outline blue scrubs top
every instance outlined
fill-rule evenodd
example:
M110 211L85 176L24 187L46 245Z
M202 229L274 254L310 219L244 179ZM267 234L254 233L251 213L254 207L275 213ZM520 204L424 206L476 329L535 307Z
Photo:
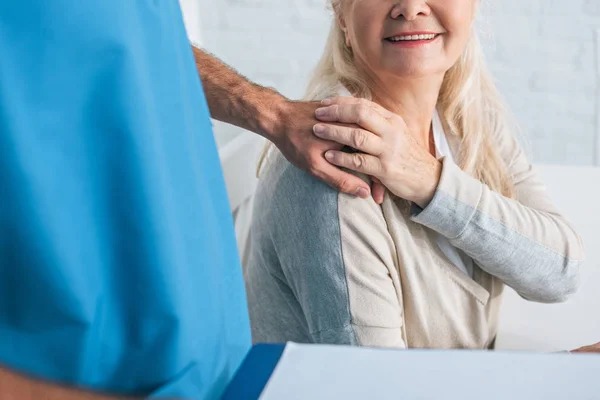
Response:
M192 398L217 398L251 345L245 295L229 207L208 110L176 0L0 0L0 363L21 372L64 383L117 393Z

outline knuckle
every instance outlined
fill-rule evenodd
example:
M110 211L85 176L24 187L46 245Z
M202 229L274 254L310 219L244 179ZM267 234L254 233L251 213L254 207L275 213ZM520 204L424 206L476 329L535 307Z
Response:
M380 113L384 119L388 120L388 122L394 122L394 118L396 114L393 113L381 107L379 111Z
M352 144L354 148L358 149L364 147L364 145L366 145L367 140L367 136L364 131L363 131L359 129L353 129L351 133L352 137Z
M335 104L332 109L332 113L336 120L339 120L341 115L340 108L341 107L337 104Z
M330 139L337 139L340 135L340 127L338 126L329 126L327 130L327 137Z
M360 154L354 154L352 161L354 167L359 168L363 167L366 163L366 161L364 155Z
M364 105L360 105L357 109L357 122L365 121L368 117L370 109Z

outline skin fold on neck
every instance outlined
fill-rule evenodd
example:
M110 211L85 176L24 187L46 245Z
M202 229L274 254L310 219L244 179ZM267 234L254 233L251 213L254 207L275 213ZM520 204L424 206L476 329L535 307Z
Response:
M425 148L431 150L432 128L431 130L432 119L438 99L439 92L443 81L444 75L403 78L395 76L380 77L357 65L372 93L373 101L392 112L402 117L408 128L408 133L421 145Z

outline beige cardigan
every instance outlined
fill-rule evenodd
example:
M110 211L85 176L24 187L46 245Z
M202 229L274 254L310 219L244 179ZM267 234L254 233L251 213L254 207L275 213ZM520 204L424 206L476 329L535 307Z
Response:
M542 183L511 134L499 138L497 145L510 170L516 190L516 200L505 198L464 172L453 163L444 159L441 180L431 203L423 210L387 193L382 207L371 200L362 200L336 192L291 165L275 149L262 176L255 201L252 229L252 245L246 277L253 338L254 342L279 342L290 341L409 348L491 348L495 339L503 287L506 283L527 299L540 302L560 302L576 291L583 248L580 237L552 204ZM450 262L436 244L434 232L442 234L474 260L473 279ZM449 144L455 152L458 143L448 136Z

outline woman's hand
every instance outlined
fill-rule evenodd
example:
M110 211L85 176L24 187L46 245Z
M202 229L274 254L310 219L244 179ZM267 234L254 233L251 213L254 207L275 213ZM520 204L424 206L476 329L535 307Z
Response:
M600 342L593 345L587 346L582 347L571 351L571 353L600 353Z
M397 196L413 202L424 208L430 202L437 187L441 173L441 163L409 135L404 120L399 116L368 100L345 97L323 100L324 107L316 110L316 116L320 121L356 124L359 128L321 124L315 125L314 132L318 137L347 145L359 151L352 154L334 150L328 151L325 155L332 164L343 167L374 177Z

